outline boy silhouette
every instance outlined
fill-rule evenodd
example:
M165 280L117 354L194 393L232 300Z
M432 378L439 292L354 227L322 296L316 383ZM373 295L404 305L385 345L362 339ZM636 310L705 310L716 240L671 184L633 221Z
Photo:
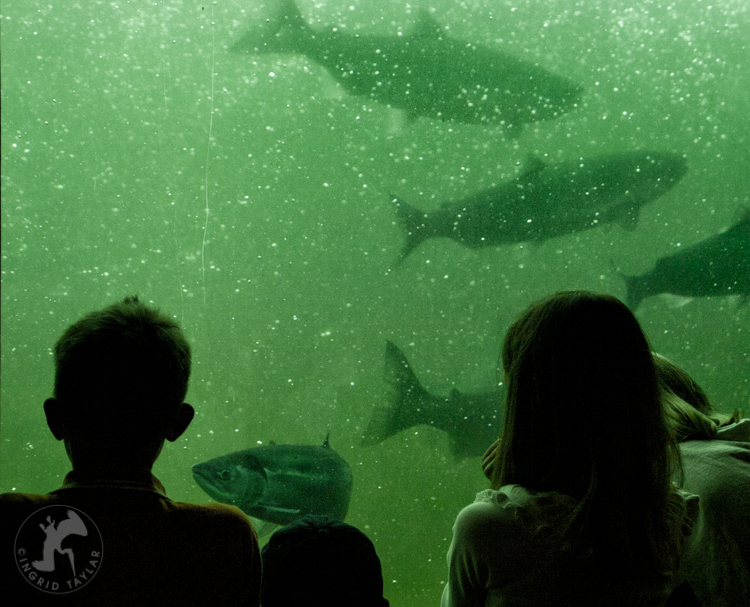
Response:
M195 409L184 401L190 373L190 347L176 321L143 304L134 296L83 317L64 332L54 349L55 373L54 396L43 403L48 425L56 439L63 441L73 469L64 479L62 487L45 495L10 493L0 495L0 572L4 594L18 599L13 604L28 604L134 606L259 605L261 563L257 535L246 517L235 507L217 504L196 505L172 501L150 471L166 440L177 441L193 419ZM42 508L56 505L72 506L89 516L101 536L102 556L95 574L65 594L43 592L25 579L14 546L24 521ZM56 579L65 590L65 563L60 559L57 568L46 569L47 580ZM62 550L74 550L75 535L62 540ZM30 561L38 557L28 553Z

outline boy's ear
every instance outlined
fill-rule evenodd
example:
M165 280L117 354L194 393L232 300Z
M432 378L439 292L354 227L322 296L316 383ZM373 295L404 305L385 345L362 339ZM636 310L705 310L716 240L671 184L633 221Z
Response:
M170 442L173 442L179 438L185 431L191 422L195 414L195 411L193 407L187 403L182 403L174 416L170 421L167 428L166 437Z
M63 440L66 436L66 427L67 407L59 401L53 398L50 398L44 401L44 409L48 426L54 436L58 440Z

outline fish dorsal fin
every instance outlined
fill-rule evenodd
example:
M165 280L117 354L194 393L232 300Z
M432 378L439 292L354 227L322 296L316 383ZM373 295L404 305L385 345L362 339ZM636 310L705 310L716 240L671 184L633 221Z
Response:
M325 447L330 447L329 442L330 430L328 431L322 446Z
M522 171L518 178L524 178L541 171L547 166L545 162L541 159L536 156L529 154L527 158Z
M274 440L270 440L269 443L270 446L276 446L277 444Z
M412 32L412 37L419 38L437 38L445 34L445 30L432 16L426 9L420 9L414 30Z

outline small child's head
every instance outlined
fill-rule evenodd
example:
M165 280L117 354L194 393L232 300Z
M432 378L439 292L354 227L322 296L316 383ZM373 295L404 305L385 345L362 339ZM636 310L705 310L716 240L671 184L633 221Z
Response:
M190 347L177 323L157 310L143 304L134 296L85 316L67 329L55 345L54 353L55 369L54 398L44 402L48 422L57 439L64 439L74 466L103 465L150 467L158 454L165 438L175 440L189 424L193 414L192 407L183 403L190 373Z
M261 602L264 607L296 607L300 605L321 604L331 607L387 607L388 601L383 598L383 581L380 561L369 538L353 526L318 515L308 515L276 531L262 550L263 574Z
M653 353L656 366L658 379L662 387L669 390L681 399L702 413L707 414L713 413L713 409L709 400L706 394L693 378L683 369L665 357L657 353Z
M662 392L662 404L677 442L702 439L706 440L714 438L719 428L737 421L740 416L738 410L732 415L715 412L705 392L686 371L662 355L655 353L653 355Z

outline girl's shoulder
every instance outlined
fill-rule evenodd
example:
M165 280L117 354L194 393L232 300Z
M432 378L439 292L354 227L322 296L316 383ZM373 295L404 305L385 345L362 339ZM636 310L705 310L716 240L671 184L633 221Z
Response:
M474 503L494 503L502 507L535 508L539 509L552 507L573 509L577 502L573 497L557 492L540 492L529 489L517 484L503 485L499 490L488 489L478 493Z
M459 516L464 522L479 521L490 519L497 521L506 521L511 524L526 528L532 532L544 526L552 524L556 521L566 517L576 508L577 501L570 496L555 492L537 492L518 485L506 485L497 490L488 489L476 494L475 502L463 509Z

